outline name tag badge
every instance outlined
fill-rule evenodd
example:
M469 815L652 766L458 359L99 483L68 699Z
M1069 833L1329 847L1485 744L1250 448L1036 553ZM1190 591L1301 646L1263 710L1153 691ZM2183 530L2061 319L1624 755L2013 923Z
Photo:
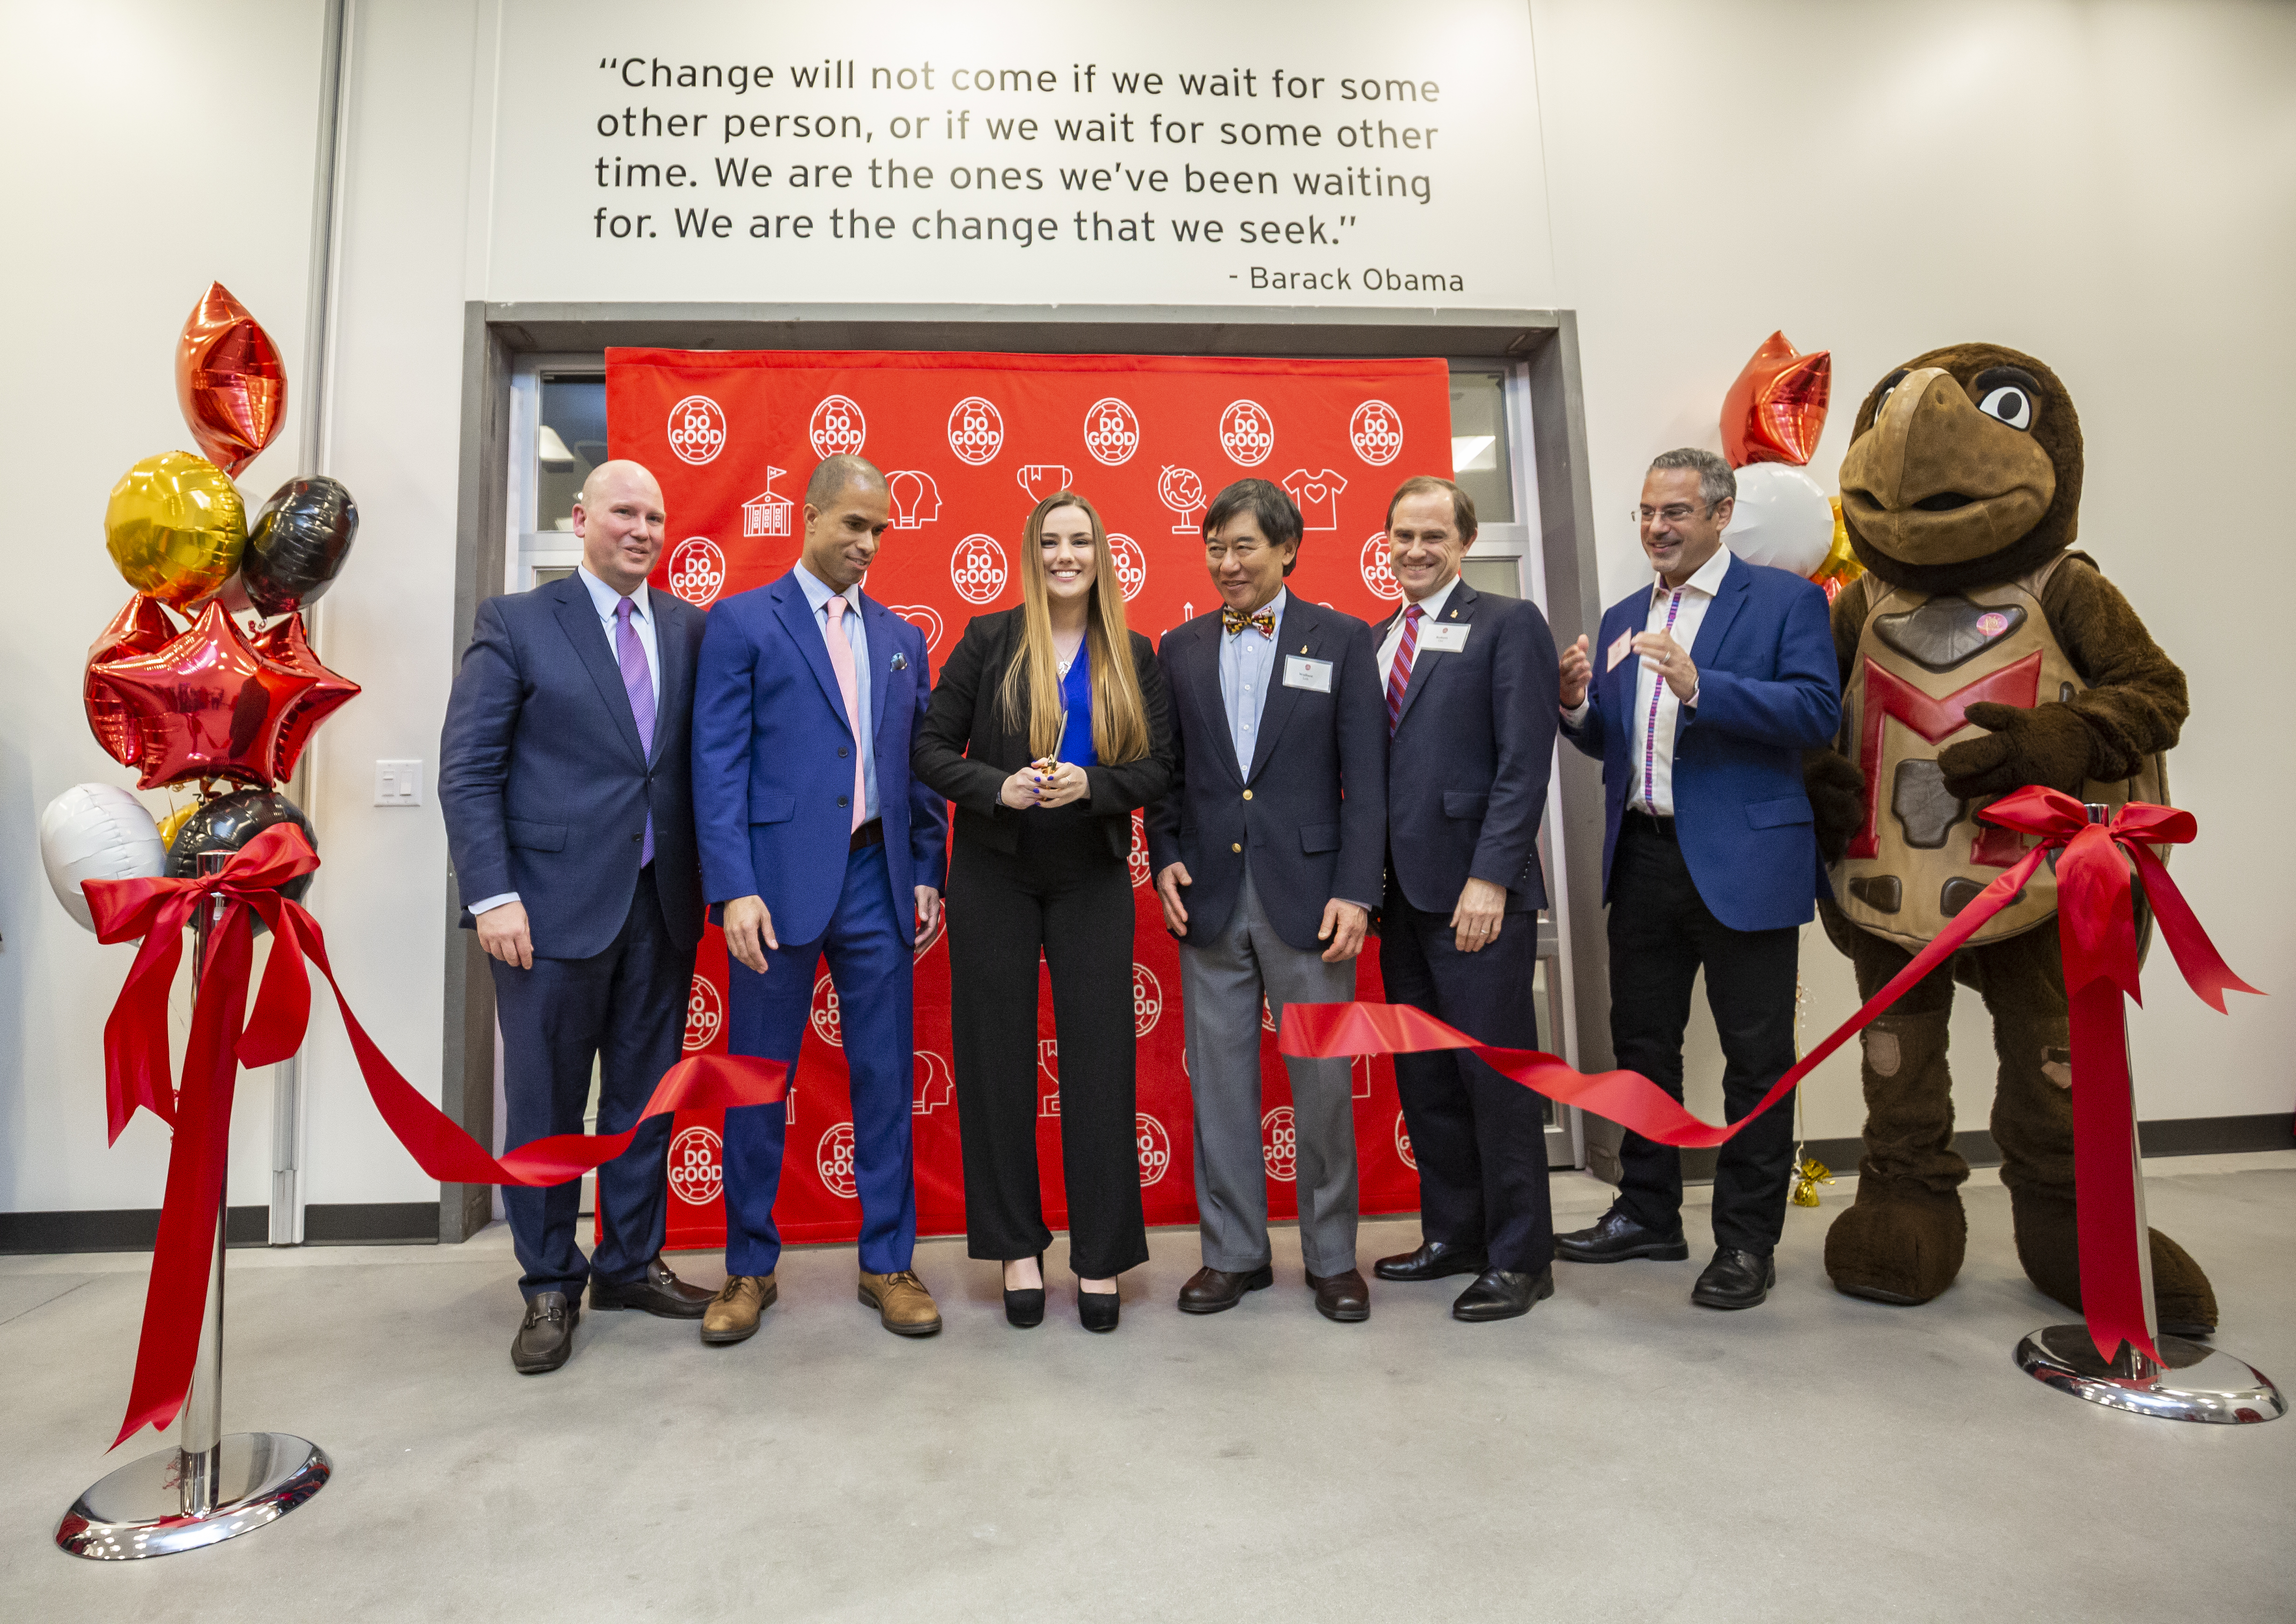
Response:
M1631 653L1633 634L1629 631L1621 633L1620 636L1608 648L1606 670L1613 669Z
M1463 652L1466 644L1472 624L1446 622L1423 627L1419 636L1418 647L1423 651L1443 652Z
M1285 658L1283 681L1285 686L1327 693L1332 691L1333 664L1330 661L1297 656L1289 656Z

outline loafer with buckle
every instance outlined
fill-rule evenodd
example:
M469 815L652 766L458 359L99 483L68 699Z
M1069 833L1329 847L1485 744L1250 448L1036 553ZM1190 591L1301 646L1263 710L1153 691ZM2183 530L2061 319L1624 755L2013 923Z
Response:
M756 1333L763 1311L777 1300L777 1285L775 1275L760 1276L734 1275L709 1300L701 1317L701 1341L712 1345L726 1345L744 1341Z
M1552 1296L1554 1290L1551 1265L1537 1274L1496 1269L1485 1269L1453 1304L1452 1316L1464 1322L1479 1323L1502 1320L1525 1316L1536 1302Z
M545 1374L562 1367L570 1356L573 1332L579 1316L579 1302L561 1291L545 1291L528 1300L524 1318L512 1343L512 1357L514 1368L521 1374Z
M1369 1309L1367 1284L1357 1269L1352 1267L1338 1275L1321 1277L1309 1271L1305 1277L1313 1291L1316 1308L1325 1318L1337 1322L1352 1323L1368 1320Z
M1570 1261L1599 1264L1631 1259L1685 1260L1690 1253L1678 1223L1671 1231L1661 1231L1639 1224L1615 1204L1597 1223L1587 1228L1555 1236L1556 1253Z
M1461 1274L1480 1275L1488 1267L1486 1254L1481 1248L1470 1248L1428 1240L1414 1251L1380 1259L1374 1265L1374 1273L1382 1279L1401 1282L1425 1282Z
M858 1278L858 1300L878 1311L883 1327L896 1334L911 1337L935 1335L942 1327L942 1321L931 1293L914 1272L905 1270L882 1275L862 1272Z
M1760 1304L1775 1283L1775 1255L1722 1246L1700 1275L1692 1292L1692 1300L1696 1305L1720 1309L1743 1309Z
M593 1275L589 1288L590 1306L594 1311L636 1309L660 1316L685 1319L701 1318L713 1300L713 1293L679 1280L657 1252L636 1279L612 1284Z
M1220 1312L1235 1307L1248 1292L1266 1289L1274 1284L1272 1265L1264 1265L1254 1270L1238 1273L1202 1267L1183 1285L1177 1305L1182 1312L1202 1315Z

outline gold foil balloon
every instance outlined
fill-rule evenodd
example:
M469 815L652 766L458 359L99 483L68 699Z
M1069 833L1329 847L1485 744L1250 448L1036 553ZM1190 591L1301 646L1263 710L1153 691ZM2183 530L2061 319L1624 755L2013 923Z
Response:
M113 488L105 515L106 543L113 561L131 587L178 610L213 595L237 570L246 540L246 512L238 490L214 463L178 450L146 458L134 465Z
M157 825L163 847L172 847L176 834L186 822L205 804L196 799L184 804L159 821Z

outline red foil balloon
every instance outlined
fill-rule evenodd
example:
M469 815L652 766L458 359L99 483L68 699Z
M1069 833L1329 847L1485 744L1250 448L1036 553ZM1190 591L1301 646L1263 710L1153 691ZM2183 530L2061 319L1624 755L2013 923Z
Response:
M273 440L284 421L287 378L276 346L251 314L219 282L212 283L184 324L175 365L179 401L185 421L207 459L234 478Z
M138 593L113 619L88 650L84 679L84 698L88 722L98 742L121 766L135 766L142 751L135 711L106 690L100 692L95 678L99 664L131 656L155 654L179 634L159 602Z
M300 613L294 613L260 630L251 640L258 653L312 682L291 705L280 722L273 750L272 773L275 781L289 780L312 733L332 711L361 693L361 686L324 667L310 649Z
M1775 332L1755 353L1726 394L1720 422L1725 457L1734 469L1762 461L1806 465L1817 446L1830 403L1831 352L1799 355L1781 332Z
M263 788L271 788L279 731L290 710L320 679L262 657L219 605L210 603L190 628L156 652L109 660L89 671L90 692L132 712L139 745L140 789L191 780L222 776Z

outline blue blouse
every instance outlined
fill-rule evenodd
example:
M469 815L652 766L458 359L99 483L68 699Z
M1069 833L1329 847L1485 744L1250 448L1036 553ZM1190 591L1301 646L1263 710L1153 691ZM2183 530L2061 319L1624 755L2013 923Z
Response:
M1059 758L1062 761L1087 767L1098 765L1094 742L1091 683L1087 644L1080 644L1062 685L1065 718Z

